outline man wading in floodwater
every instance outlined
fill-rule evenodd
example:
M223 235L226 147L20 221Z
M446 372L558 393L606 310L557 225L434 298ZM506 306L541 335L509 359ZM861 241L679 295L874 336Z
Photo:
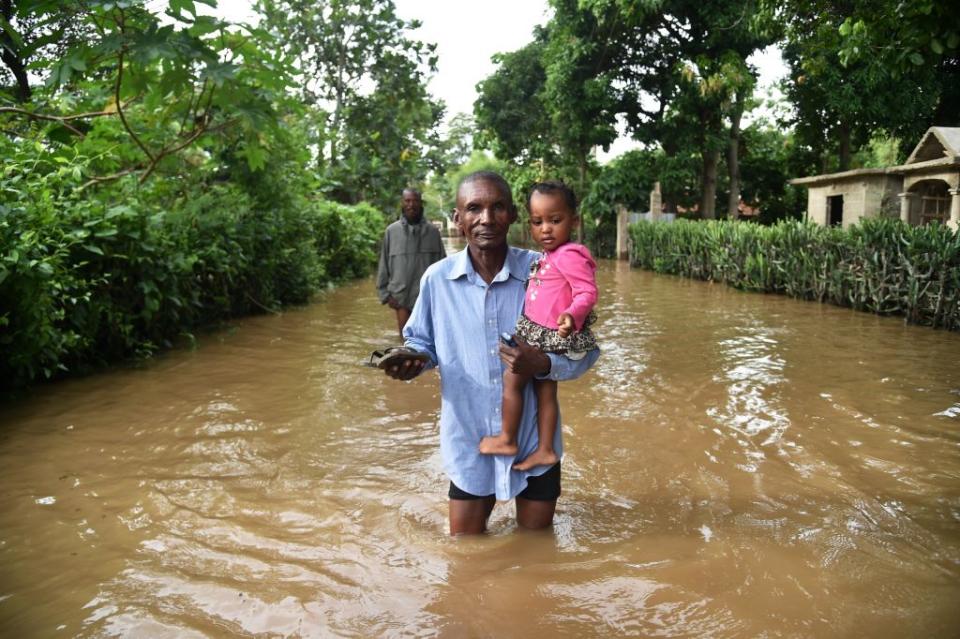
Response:
M537 253L507 246L507 230L518 217L509 186L502 176L491 172L476 172L464 178L458 187L454 220L467 239L467 249L430 266L422 279L419 297L403 333L407 347L429 355L430 362L409 359L386 369L387 375L400 380L412 379L425 369L439 365L442 395L440 431L442 459L449 478L449 534L483 533L496 501L516 498L517 523L523 528L540 529L551 525L561 488L560 462L523 471L511 470L515 459L525 459L537 446L537 407L532 382L524 390L523 413L518 431L518 456L482 455L478 448L481 438L499 433L502 422L501 413L504 366L517 374L561 381L576 378L588 370L600 355L597 349L575 362L561 355L547 354L518 340L516 348L505 345L499 339L501 332L512 333L522 310L529 268ZM562 459L562 435L558 417L554 448Z
M440 234L436 227L424 218L424 209L420 192L410 187L403 191L401 204L402 214L400 219L389 225L384 234L378 270L377 285L378 296L382 304L386 304L395 311L399 330L401 335L418 295L420 279L429 265L442 259L445 255Z

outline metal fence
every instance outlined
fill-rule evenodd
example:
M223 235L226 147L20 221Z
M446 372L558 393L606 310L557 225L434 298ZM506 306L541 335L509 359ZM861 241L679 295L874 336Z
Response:
M633 213L629 213L628 219L630 224L636 223L642 220L647 221L653 221L651 212L639 213ZM666 222L673 222L676 217L676 213L661 213L657 221Z

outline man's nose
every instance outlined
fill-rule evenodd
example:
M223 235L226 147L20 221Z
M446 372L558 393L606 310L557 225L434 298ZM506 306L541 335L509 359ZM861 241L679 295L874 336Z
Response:
M480 219L481 224L493 224L495 220L495 214L494 210L490 207L486 207L481 210Z

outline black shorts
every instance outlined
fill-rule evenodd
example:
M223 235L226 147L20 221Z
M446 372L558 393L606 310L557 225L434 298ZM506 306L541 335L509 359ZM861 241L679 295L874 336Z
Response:
M529 476L527 487L516 496L533 501L555 501L561 495L561 463L559 462L539 476ZM449 499L458 500L471 500L484 499L495 495L480 496L469 493L459 488L451 481L449 486L448 495Z

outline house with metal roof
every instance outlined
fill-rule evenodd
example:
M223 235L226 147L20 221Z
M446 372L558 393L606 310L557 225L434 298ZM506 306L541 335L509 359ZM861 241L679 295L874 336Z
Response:
M808 188L807 218L818 224L847 227L866 217L898 217L906 223L918 225L936 222L947 224L956 230L960 227L960 128L930 127L903 165L876 169L858 169L836 173L793 179L790 183Z

